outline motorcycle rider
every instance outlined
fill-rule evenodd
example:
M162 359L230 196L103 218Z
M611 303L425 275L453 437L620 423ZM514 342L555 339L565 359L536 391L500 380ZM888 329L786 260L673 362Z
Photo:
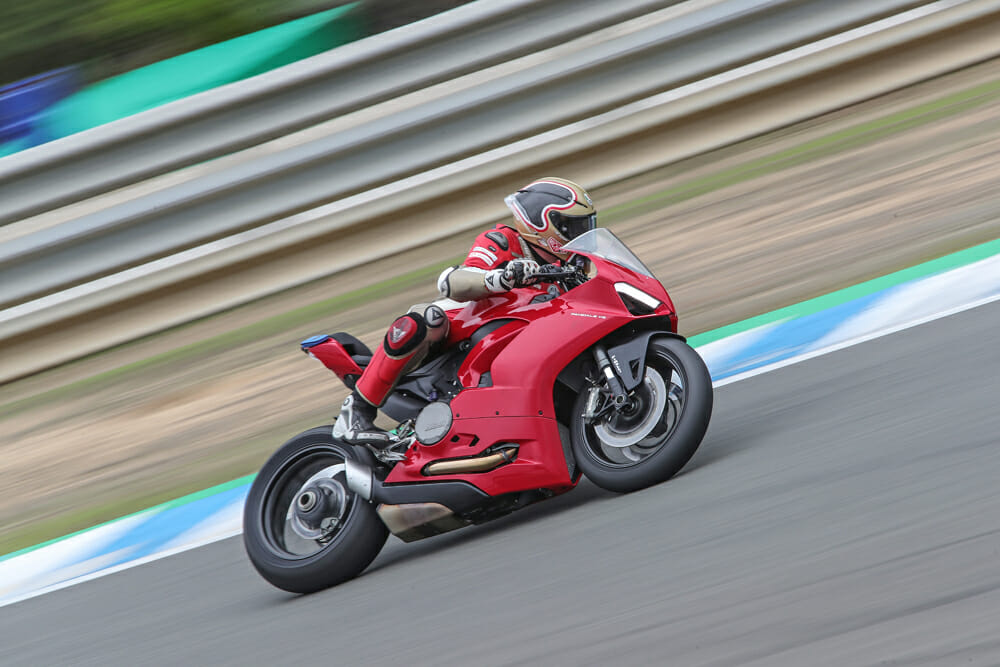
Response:
M438 288L444 300L465 301L477 300L535 283L540 264L557 264L570 258L562 249L567 242L596 227L596 211L589 195L582 187L570 181L557 178L544 178L528 184L503 200L514 215L513 225L501 224L478 235L467 257L460 266L446 269L438 280ZM400 378L420 365L432 347L448 338L449 321L444 309L448 301L419 304L394 321L357 382L353 391L345 400L332 434L348 443L384 446L393 442L390 434L374 425L376 414Z

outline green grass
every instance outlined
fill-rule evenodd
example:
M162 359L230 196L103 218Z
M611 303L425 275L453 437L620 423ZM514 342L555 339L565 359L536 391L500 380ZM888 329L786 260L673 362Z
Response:
M617 222L736 184L785 170L810 161L855 148L891 135L968 111L1000 98L1000 80L981 85L829 134L778 152L700 177L601 212L602 224L613 226ZM0 419L24 408L103 386L163 365L192 361L240 344L272 336L390 295L399 288L428 280L446 266L456 263L461 258L452 258L387 280L279 314L249 325L134 362L33 396L16 399L0 407ZM0 538L0 553L15 549L32 549L28 545L121 516L242 474L245 470L228 470L207 475L193 475L163 491L124 498L74 510L29 526L9 531ZM762 324L828 307L852 298L961 263L973 261L984 253L991 254L1000 249L999 241L975 248L868 283L694 336L692 342L699 345Z

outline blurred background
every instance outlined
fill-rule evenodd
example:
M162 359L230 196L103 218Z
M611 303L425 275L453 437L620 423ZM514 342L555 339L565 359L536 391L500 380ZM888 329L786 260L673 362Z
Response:
M0 153L8 154L163 104L217 86L246 78L370 35L397 27L463 4L463 0L432 0L416 3L376 0L353 2L305 0L285 4L267 0L207 2L200 0L89 0L82 2L45 0L35 3L9 3L0 8Z
M347 330L374 345L395 315L431 295L440 268L460 261L478 230L506 220L502 197L530 180L549 175L573 179L591 190L600 216L657 274L675 298L683 334L695 334L997 238L1000 101L1000 8L996 2L769 0L524 0L335 2L252 0L42 0L0 5L0 472L6 492L0 503L0 553L5 553L253 472L284 439L305 428L333 420L344 392L334 377L300 353L297 342L313 334Z

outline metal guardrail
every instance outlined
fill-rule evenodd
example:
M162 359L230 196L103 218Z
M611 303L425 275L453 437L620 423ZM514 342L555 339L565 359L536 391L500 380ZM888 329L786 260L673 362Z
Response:
M0 246L0 306L9 305L292 214L501 145L742 64L916 4L911 0L839 0L699 0L668 8L491 69L453 81L417 103L387 114L362 114L361 122L304 143L15 239Z
M534 166L564 158L588 185L597 187L639 171L712 148L996 55L1000 46L995 38L1000 20L1000 0L940 0L881 20L798 46L531 136L359 192L322 206L232 234L0 312L0 337L9 353L0 360L0 381L230 306L449 234L461 227L478 226L501 214L498 193ZM44 360L29 354L50 339ZM113 316L95 323L94 314L107 313L115 307ZM478 217L463 217L462 211L482 211ZM483 209L482 201L488 201L496 208ZM58 332L46 327L60 321Z
M448 80L473 72L679 2L674 0L491 0L474 2L414 24L368 38L243 81L218 88L0 160L0 225L159 174L221 155Z

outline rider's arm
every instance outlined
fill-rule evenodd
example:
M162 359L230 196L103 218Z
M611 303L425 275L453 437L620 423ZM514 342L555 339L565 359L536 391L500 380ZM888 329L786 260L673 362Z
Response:
M513 285L510 279L504 277L504 270L511 260L520 258L524 251L516 231L505 227L498 227L479 234L466 258L461 266L447 269L442 273L438 281L438 288L443 296L460 301L477 300L496 294L508 291Z
M494 294L505 292L511 288L511 284L503 278L504 270L499 268L488 271L477 267L462 266L450 267L441 274L438 281L438 288L442 296L460 301L478 300Z

